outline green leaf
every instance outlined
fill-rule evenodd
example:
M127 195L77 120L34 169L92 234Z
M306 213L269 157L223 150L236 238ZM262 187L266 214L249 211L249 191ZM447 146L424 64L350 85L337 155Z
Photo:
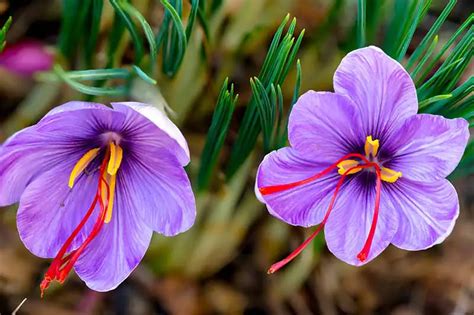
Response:
M128 94L128 86L110 87L93 87L77 82L69 77L67 73L58 65L54 65L54 72L66 83L72 88L82 93L90 95L101 96L124 96Z
M198 0L191 0L191 9L187 24L185 34L186 32L186 37L188 41L189 41L194 24L194 23L200 7L199 6L200 1Z
M107 68L112 68L118 65L120 57L117 53L119 46L125 32L125 25L123 20L117 12L115 12L114 21L113 20L112 30L109 36L107 52Z
M366 31L365 29L366 37L366 44L375 44L376 39L377 37L377 33L380 28L380 22L384 17L382 9L386 4L387 0L367 0L366 11Z
M472 26L465 35L459 42L440 67L435 74L436 79L427 81L430 83L428 84L424 84L417 90L420 101L421 100L437 95L450 93L454 88L465 71L471 60L474 52L474 43L473 39L474 29ZM458 63L454 66L452 66L453 63Z
M121 19L131 36L134 45L135 51L135 64L139 65L144 55L144 50L142 41L139 36L136 28L131 18L125 11L123 7L125 2L121 0L109 0L116 13Z
M432 53L436 46L438 42L438 35L436 35L433 40L431 44L428 48L426 52L421 59L416 67L410 74L413 80L415 81L419 73L422 69L424 65L432 54Z
M412 40L414 34L417 27L423 18L424 14L431 4L431 0L427 1L420 1L418 4L415 0L416 6L415 13L413 18L410 23L408 29L402 36L400 40L401 44L395 52L396 60L401 61L405 55L408 49L409 45ZM423 2L426 4L423 8Z
M139 22L143 30L149 45L151 62L150 63L150 71L152 74L156 64L157 56L157 46L155 40L155 36L151 27L141 13L134 7L126 2L121 2L120 5L124 10L128 14L136 18Z
M166 0L160 0L166 10L161 28L156 40L158 45L162 47L163 62L162 64L163 72L170 77L174 76L183 60L187 44L186 33L183 26L180 15L181 13L181 1L174 1L176 8Z
M473 22L474 18L474 14L473 12L455 32L446 43L443 47L438 53L432 60L418 80L417 83L423 82L423 81L428 75L430 73L437 63L439 63L441 58L449 48L462 34Z
M360 48L365 46L366 42L366 0L358 0L357 22L357 47Z
M74 44L79 42L79 38L81 34L77 29L83 29L86 15L84 12L87 11L88 7L89 1L72 0L62 0L62 15L61 28L59 36L58 44L59 50L67 59L71 58L73 53Z
M6 34L11 25L12 21L12 17L10 16L7 20L4 25L0 30L0 52L3 51L4 48L6 43Z
M203 9L201 5L200 6L198 10L198 19L204 32L205 36L209 41L210 39L210 33L208 21L208 17L206 16L205 9ZM200 1L200 4L203 4L206 2L204 1Z
M147 75L141 68L135 65L133 65L132 68L133 68L135 73L146 82L150 84L155 85L157 84L156 80L155 80Z
M416 28L426 13L431 4L431 0L395 0L394 5L393 14L385 37L384 46L384 51L397 60L401 60L405 54L411 41Z
M451 0L448 4L444 9L433 25L425 36L421 42L412 54L409 59L406 68L407 70L411 69L415 65L417 60L419 60L426 49L431 47L434 40L441 27L445 21L447 17L453 9L457 1L458 0Z
M96 81L100 80L123 79L130 79L130 72L125 69L104 69L82 70L70 71L66 72L62 71L61 72L62 68L57 68L62 74L66 75L69 79L81 81ZM57 78L57 75L53 74L46 72L48 73L41 73L37 76L41 79L49 80ZM51 77L52 74L55 77Z
M296 64L297 68L296 77L296 82L294 88L292 100L288 113L291 113L291 111L294 105L297 101L299 97L300 92L299 94L301 83L301 73L302 73L300 60L298 59ZM278 145L275 147L278 148L285 146L287 141L288 135L288 121L289 115L287 115L285 119L283 132L279 135L279 138Z
M439 101L433 104L427 108L427 111L434 114L439 114L450 118L463 117L467 119L471 116L474 111L474 105L471 97L469 97L474 91L474 77L471 76L468 80L458 87L451 92L452 97L448 99Z
M271 96L269 103L276 98L272 95L276 95L278 100L277 90L284 82L288 73L289 69L294 62L296 54L303 37L304 31L301 32L296 42L293 35L296 25L296 19L292 20L285 35L283 37L283 31L289 19L289 15L287 15L275 33L259 75L258 80L263 87L267 94L261 93L257 94L263 99L258 100L253 96L248 104L240 125L237 138L232 148L229 163L226 170L227 179L230 179L245 161L253 149L263 128L268 128L261 125L264 120L260 119L259 109L269 108L262 105L268 104L265 97ZM264 136L264 144L265 150L269 150L275 142L271 138L269 130L266 130ZM277 121L271 120L274 125ZM274 104L272 108L278 105ZM260 105L256 102L260 102Z
M422 100L424 101L419 102L419 109L422 109L427 106L438 101L448 99L452 97L452 94L447 94L443 95L440 95L434 96L428 99Z
M228 85L228 79L226 79L221 89L217 102L216 108L213 115L211 125L209 129L203 151L201 157L200 166L198 174L197 186L200 191L207 189L209 186L212 174L217 164L218 157L227 134L238 97L238 95L234 95L234 89L232 84L229 90Z
M103 5L103 0L92 0L92 4L90 18L91 19L90 24L89 32L85 38L85 49L84 56L86 65L88 68L92 67L92 60L95 53L96 46L99 33L100 29L100 23L102 15Z

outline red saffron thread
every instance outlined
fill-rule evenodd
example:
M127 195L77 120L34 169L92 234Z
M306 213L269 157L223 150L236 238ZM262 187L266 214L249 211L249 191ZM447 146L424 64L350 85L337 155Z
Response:
M41 297L43 297L45 291L49 286L51 282L55 280L62 284L69 273L82 252L97 235L100 231L103 225L107 209L104 205L101 190L101 186L102 182L106 186L107 201L110 193L109 186L103 177L103 176L108 159L108 153L104 159L100 168L97 192L91 205L82 220L68 238L61 248L48 269L40 285ZM97 204L99 202L100 212L97 221L96 221L92 230L80 247L66 254L73 241L84 227L86 223L90 218Z
M366 157L360 154L356 153L351 153L346 155L327 168L321 172L314 175L306 179L290 183L277 185L268 186L259 188L259 190L262 195L266 195L283 191L296 187L309 183L326 175L332 170L337 167L338 164L347 159L351 157L356 157L362 159L366 163L371 163Z
M322 229L327 221L332 210L334 206L337 196L346 176L353 170L374 167L379 167L374 163L368 162L367 164L359 165L352 167L345 171L341 178L339 180L327 210L325 216L322 221L314 232L297 248L285 258L275 263L268 269L267 273L271 274L277 271L287 264L300 254L311 242L319 233ZM336 165L340 163L339 161Z
M372 221L370 230L366 241L363 248L357 256L360 262L364 262L367 258L369 254L374 236L378 219L379 213L380 202L381 192L381 171L379 166L375 163L375 169L377 178L376 181L376 191L375 204L374 213Z

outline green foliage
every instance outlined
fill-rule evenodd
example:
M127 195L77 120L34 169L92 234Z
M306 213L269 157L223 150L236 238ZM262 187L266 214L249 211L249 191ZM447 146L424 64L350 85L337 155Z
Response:
M150 26L146 20L138 10L127 2L120 2L120 5L127 14L136 18L139 22L142 28L148 42L150 51L150 70L152 73L156 63L157 55L157 46L154 37L153 31Z
M238 95L234 95L234 90L233 83L228 89L228 79L226 79L221 89L213 115L211 125L208 132L204 148L201 157L201 161L198 176L197 184L198 190L205 190L209 186L212 173L216 167L219 154L224 143L227 134L238 97Z
M360 47L364 47L366 42L366 9L367 3L366 5L366 0L358 0L358 4L357 25L357 45L360 49Z
M137 29L132 20L131 16L129 14L131 5L128 5L128 9L126 12L125 8L128 3L125 2L125 0L109 0L114 9L117 16L121 18L131 37L134 45L135 51L135 64L139 65L142 59L144 54L144 50L143 43L138 33Z
M428 9L431 4L431 0L424 0L420 1L416 0L395 0L394 3L393 15L389 26L383 47L386 53L398 60L401 60L405 54L411 41L416 28L425 15Z
M123 69L104 69L88 70L72 71L66 72L58 65L54 65L54 72L58 77L72 88L84 94L98 96L113 96L115 97L128 95L129 87L129 83L134 74L136 74L136 67L134 72ZM78 81L99 81L110 80L112 79L122 79L125 81L123 85L111 87L95 86L90 86ZM140 68L139 72L143 72Z
M272 150L272 140L271 123L281 123L281 118L275 120L269 111L275 111L278 103L270 101L277 99L274 95L278 96L277 90L284 82L290 68L293 64L304 34L304 29L300 34L296 40L293 35L296 25L296 19L293 19L289 26L286 34L282 37L283 31L289 20L289 15L287 15L279 27L274 36L258 78L258 84L254 78L253 91L254 93L247 107L238 132L238 136L232 148L231 154L226 173L228 179L230 179L245 161L255 146L259 135L263 131L264 142L266 151ZM263 90L257 87L262 86Z
M123 53L120 47L126 30L129 34L134 48L134 60L131 70L127 70L127 81L136 76L151 84L157 84L154 78L159 48L162 52L162 64L163 72L169 76L173 76L181 65L186 49L188 40L191 35L195 20L201 15L201 24L207 27L205 13L199 11L204 9L199 0L190 0L191 8L186 28L184 28L181 18L182 8L182 0L161 0L165 10L164 19L158 34L154 33L152 28L143 15L127 0L109 0L114 10L115 16L107 47L107 62L106 69L96 70L100 73L105 73L105 79L97 80L93 86L88 86L73 79L77 75L75 71L66 72L59 66L55 68L55 73L73 88L82 93L93 95L124 96L128 91L129 82L121 86L117 86L115 91L110 87L105 87L107 79L112 78L120 63ZM89 68L93 68L93 57L96 53L96 47L103 8L103 0L63 0L62 26L58 45L62 55L74 65L72 61L80 49L84 50L84 57L85 65ZM143 33L149 48L149 53L145 49L141 32ZM83 29L88 31L78 33L77 29ZM77 45L83 41L84 45ZM203 30L208 33L207 29Z
M96 51L97 41L100 29L100 23L102 15L103 7L103 0L92 0L90 19L90 23L88 23L90 26L89 30L86 32L88 35L85 39L85 50L84 55L86 66L90 68L93 66L93 57Z
M455 5L457 0L451 0L448 4L425 36L422 41L415 50L409 58L406 66L407 70L412 69L416 61L420 59L421 56L425 51L429 47L433 46L430 42L435 42L438 32ZM431 54L425 54L428 56Z
M12 22L12 17L9 17L2 28L0 30L0 52L3 51L4 48L6 43L6 33L8 30Z
M181 19L182 9L182 0L173 0L169 2L166 0L161 0L161 2L165 8L165 13L162 24L156 38L157 45L161 47L162 57L162 71L170 77L174 76L176 73L183 60L187 45L196 16L199 10L199 0L192 0L191 3L192 6L186 29L184 27Z
M438 44L438 35L447 18L456 4L456 0L450 0L415 50L407 59L405 66L416 84L420 111L441 115L450 118L465 118L472 126L474 122L474 80L472 76L464 82L459 82L465 73L474 53L474 28L472 24L474 19L474 14L470 15L439 50L438 53L434 54ZM458 173L462 172L469 173L473 172L472 163L474 156L471 142L458 168ZM423 10L426 11L432 1L425 1ZM402 39L406 46L411 40L411 36ZM406 54L402 50L401 58Z
M79 30L86 30L86 19L89 13L89 9L91 2L90 0L83 1L79 0L62 0L62 23L58 46L59 50L63 56L70 60L72 59L78 46L82 41L85 32Z

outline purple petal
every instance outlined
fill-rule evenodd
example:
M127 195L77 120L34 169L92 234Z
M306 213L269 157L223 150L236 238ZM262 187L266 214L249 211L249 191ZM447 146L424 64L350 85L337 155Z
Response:
M100 104L75 102L70 102L53 110L37 124L21 131L10 137L0 149L0 207L18 202L22 193L28 185L37 177L64 160L75 163L82 155L92 148L101 146L100 138L101 128L105 128L113 122L122 125L125 117L122 113L114 112L110 109ZM67 170L72 171L72 167Z
M53 258L82 219L87 211L94 198L97 187L97 177L84 175L78 178L72 191L68 186L69 174L80 155L75 154L64 160L56 160L57 164L49 170L36 177L32 183L28 185L21 197L17 218L17 225L20 236L26 247L37 256L45 258ZM73 243L71 249L77 248L83 241L90 230L93 222L89 222Z
M457 193L449 181L443 179L436 182L426 183L417 182L402 178L395 183L390 190L392 201L396 204L400 219L398 230L392 242L397 247L407 250L420 250L425 249L440 243L445 240L452 230L459 213L459 205Z
M357 148L363 145L366 135L360 133L361 125L360 117L356 107L349 98L329 92L319 92L309 91L301 96L293 108L289 120L289 139L291 146L307 159L314 160L334 162L349 153L354 152L354 148Z
M117 181L116 200L112 214L112 218L110 222L104 225L97 237L92 241L79 258L74 268L79 277L86 282L87 286L96 291L108 291L115 288L129 276L143 258L151 240L153 231L146 225L140 215L141 205L133 195L128 191L128 180L119 169Z
M401 127L387 142L392 157L387 166L388 167L402 172L403 177L418 181L430 181L438 179L442 179L449 175L457 166L461 158L466 147L469 136L468 122L462 118L454 119L447 119L441 116L425 114L421 114L408 118Z
M54 116L54 115L73 111L94 109L99 110L112 111L112 109L111 108L99 103L88 102L74 101L70 101L54 108L47 113L43 118L42 120L45 120L46 118Z
M378 220L371 248L366 261L362 262L356 257L363 248L368 236L372 222L375 206L375 180L368 180L367 176L373 175L365 172L351 179L351 182L340 191L333 211L330 215L325 227L325 236L328 248L335 256L349 264L357 266L362 265L372 260L376 257L389 245L397 231L399 220L397 212L391 199L388 198L388 192L385 184L382 184L381 199Z
M268 154L261 163L257 173L256 188L257 197L266 204L269 212L274 216L289 224L307 227L319 224L322 220L326 212L331 197L340 176L335 171L327 176L307 184L280 192L265 195L261 195L258 189L263 187L290 183L302 180L310 177L322 171L328 166L308 160L302 157L292 148L286 147Z
M122 103L112 103L114 109L127 115L127 119L130 125L137 129L142 129L138 132L142 132L141 136L139 140L144 144L151 146L156 146L162 148L167 148L176 155L181 164L184 166L188 164L190 160L189 148L185 139L181 132L173 122L160 110L150 105L132 102L124 102Z
M193 225L196 215L196 209L194 197L189 179L183 167L176 157L166 151L158 152L154 152L140 151L139 154L127 158L126 163L120 171L122 178L123 190L127 192L127 196L133 203L135 207L142 217L144 222L153 230L167 236L173 236L187 230Z
M336 93L348 96L356 105L362 117L364 124L364 136L372 136L383 141L385 136L392 132L407 118L417 113L418 105L416 91L413 81L402 65L384 53L381 49L372 46L353 51L344 58L335 73L334 78L334 88Z

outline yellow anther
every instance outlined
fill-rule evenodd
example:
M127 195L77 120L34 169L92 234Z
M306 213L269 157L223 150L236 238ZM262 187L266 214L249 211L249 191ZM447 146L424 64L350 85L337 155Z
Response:
M365 153L368 158L371 154L371 156L374 157L376 156L379 148L379 140L377 139L373 140L372 137L373 136L367 136L364 148L365 149Z
M114 200L116 181L116 175L112 175L110 178L109 187L109 197L108 201L107 208L106 216L104 220L105 223L109 223L111 221L113 208L114 204Z
M115 175L120 167L122 161L123 155L123 151L121 147L112 142L109 144L110 150L110 156L107 168L107 173L112 176Z
M381 172L381 179L386 182L393 183L397 181L398 179L402 177L402 173L388 168L382 167Z
M359 162L355 160L348 159L341 162L337 165L339 174L342 175L346 174L347 175L353 174L358 172L362 169L358 168L354 169L346 173L347 171L348 170L359 165Z
M85 169L89 164L98 154L100 150L100 148L95 148L90 150L82 156L79 160L75 165L70 175L69 180L68 187L73 188L75 181L77 178Z

